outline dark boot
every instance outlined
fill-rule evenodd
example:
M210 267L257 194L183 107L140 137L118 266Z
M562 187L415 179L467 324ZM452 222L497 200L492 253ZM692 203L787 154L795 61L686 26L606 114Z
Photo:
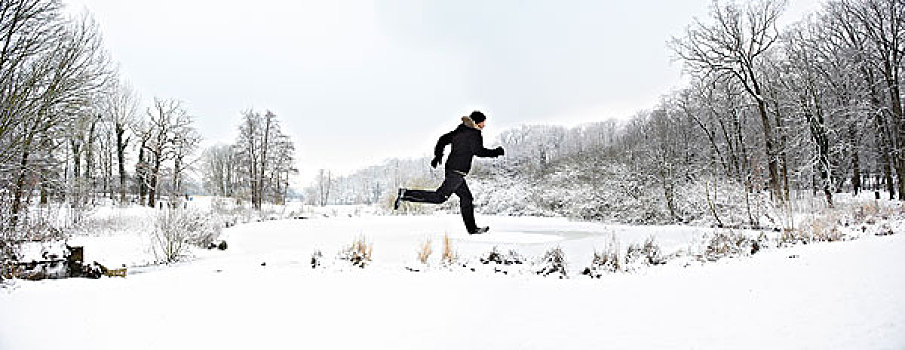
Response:
M485 233L489 231L489 226L485 227L479 227L473 230L469 230L469 235L481 234Z

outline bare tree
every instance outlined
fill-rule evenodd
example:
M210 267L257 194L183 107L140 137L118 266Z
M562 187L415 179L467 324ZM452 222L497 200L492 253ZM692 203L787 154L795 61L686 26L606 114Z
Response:
M52 159L40 155L47 152L43 149L60 140L59 134L67 127L71 117L90 103L103 87L109 74L107 57L103 51L97 27L87 16L72 20L65 20L60 13L62 7L58 1L29 0L25 1L0 1L0 77L0 142L11 147L0 150L0 162L13 173L12 194L10 219L14 227L23 206L23 198L38 181L25 181L30 178L39 179L49 164L35 161Z
M202 178L203 186L206 192L214 195L226 197L233 197L238 186L237 177L239 165L235 150L232 146L226 145L217 145L206 148L202 155L202 165L203 173Z
M112 84L105 103L105 113L109 123L111 124L115 135L115 149L117 161L119 178L118 190L120 203L125 203L127 190L126 152L132 137L126 133L132 128L132 124L135 122L138 111L138 98L132 87L124 81L120 80L116 80Z
M193 132L192 120L178 100L155 98L154 107L147 109L148 123L147 135L148 141L144 146L150 161L149 169L148 200L148 206L152 207L156 206L156 198L159 194L159 189L161 174L164 162L186 156L188 149L186 145L185 135ZM178 177L177 172L183 171L177 168L173 176ZM197 143L197 139L191 138L193 142Z
M889 114L889 133L892 143L892 157L897 176L899 199L905 201L905 151L905 116L903 112L901 88L903 61L905 57L905 4L898 0L863 0L861 1L839 1L832 4L833 8L846 18L858 24L860 29L855 35L863 39L860 53L869 69L879 73L887 97L882 105ZM883 121L878 121L882 129L887 127Z
M757 0L749 3L743 8L733 4L722 6L715 0L710 13L713 23L705 24L698 20L688 28L683 38L674 38L671 42L672 49L685 63L686 67L692 74L702 77L713 76L717 79L730 79L740 84L749 97L755 102L762 126L764 145L768 164L771 190L775 200L783 201L785 196L781 188L782 182L780 171L780 153L779 142L776 136L776 126L768 111L767 91L765 91L764 78L759 70L766 53L779 39L779 31L776 27L776 23L785 5L784 1Z
M198 132L192 125L191 117L186 116L186 120L181 121L178 131L173 140L174 144L173 153L173 169L172 178L173 184L172 188L175 195L184 195L185 191L183 181L184 173L192 167L194 162L191 158L195 153L202 138Z
M132 125L132 133L139 138L138 149L138 157L135 170L136 185L138 189L138 193L139 203L143 205L146 203L146 198L149 191L150 177L150 152L147 151L152 135L150 125L147 121L141 120Z
M253 206L257 209L261 208L258 198L259 192L259 187L262 182L259 178L261 172L264 132L262 116L252 110L248 110L242 113L242 122L239 128L239 135L236 145L236 151L243 165L243 173L244 177L243 182L247 184L249 191L249 197Z
M243 113L243 118L239 130L239 137L235 146L236 156L243 165L242 173L253 207L260 210L266 198L271 198L273 203L280 203L285 201L285 196L288 189L289 176L298 172L294 165L294 146L291 140L282 133L278 118L272 111L266 111L263 115L250 109Z
M331 190L333 186L334 179L332 177L332 173L328 170L320 169L316 180L317 198L319 206L326 206L329 202L330 198Z

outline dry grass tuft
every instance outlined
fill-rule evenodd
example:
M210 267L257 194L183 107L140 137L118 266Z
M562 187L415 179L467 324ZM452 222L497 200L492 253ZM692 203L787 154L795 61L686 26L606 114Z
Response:
M418 260L423 264L427 264L429 258L432 253L432 240L428 238L425 241L418 252Z
M451 266L455 264L458 259L458 253L453 249L451 241L447 233L446 235L445 233L443 243L443 249L441 259L441 263L447 266Z
M789 246L797 244L806 244L814 242L832 242L844 240L847 238L840 224L842 221L837 212L831 211L818 215L803 222L797 229L784 231L780 237L778 242L780 246ZM863 220L870 221L877 213L878 207L868 204L857 210L854 214L855 220Z

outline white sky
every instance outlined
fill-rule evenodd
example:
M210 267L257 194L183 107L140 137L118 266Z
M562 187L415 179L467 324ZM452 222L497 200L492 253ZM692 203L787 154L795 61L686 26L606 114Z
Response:
M429 155L438 136L456 126L460 116L478 108L487 114L486 144L501 130L523 124L542 123L569 125L631 116L636 111L653 106L661 95L683 85L680 62L672 62L666 43L672 36L679 36L695 16L706 19L709 0L612 1L585 0L569 1L407 1L361 1L341 0L315 1L63 0L74 13L87 8L100 25L107 49L148 106L153 97L182 99L206 140L205 145L234 141L242 109L272 110L282 120L284 131L295 139L303 185L322 167L340 174L391 158ZM820 8L819 0L790 0L784 21L791 22Z

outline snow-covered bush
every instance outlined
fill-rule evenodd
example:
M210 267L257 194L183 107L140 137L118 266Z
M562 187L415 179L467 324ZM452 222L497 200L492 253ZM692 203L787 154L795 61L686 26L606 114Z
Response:
M788 229L783 231L777 239L778 241L778 246L782 247L786 247L795 245L800 244L806 244L810 242L807 232L802 230Z
M17 255L17 246L12 240L8 240L4 237L0 241L0 282L5 278L11 278L12 270L12 264L16 259ZM7 235L4 233L0 232L1 235Z
M518 266L525 264L526 260L516 251L512 249L508 250L508 252L501 252L499 246L494 246L490 252L486 253L477 260L482 264L492 268L493 272L507 275L511 273L520 273L521 271ZM471 271L476 271L473 267Z
M827 209L804 220L794 229L789 229L783 230L782 234L778 237L778 246L789 246L799 244L806 244L814 242L834 242L849 239L849 235L845 233L845 226L851 226L852 223L865 227L877 222L873 213L865 213L873 211L875 207L869 204L863 207ZM864 223L869 220L872 224Z
M356 267L363 268L372 261L373 244L368 242L364 237L359 237L349 246L339 253L339 259L347 261Z
M552 275L559 277L560 279L564 278L568 278L567 268L564 253L561 247L557 246L548 250L538 264L539 269L535 271L538 274L546 277Z
M261 209L256 209L248 202L232 198L216 197L211 200L211 212L223 226L229 228L241 223L259 222L302 217L305 210L297 211L289 210L286 206L265 204Z
M533 180L522 177L499 175L485 175L474 179L476 184L471 187L474 192L475 207L485 213L491 214L515 216L554 216L558 215L555 211L550 210L543 199L544 194Z
M614 235L610 242L603 251L597 251L595 250L591 264L582 271L582 275L589 276L593 278L601 278L606 273L615 273L623 270L623 264L620 259L620 253L619 244Z
M11 275L16 262L20 261L21 245L33 242L46 242L61 241L65 238L64 227L59 221L54 219L59 213L46 209L42 209L18 214L18 220L14 227L9 217L0 217L0 274L6 274ZM0 213L9 214L8 208L0 208Z
M810 230L811 241L829 242L844 240L844 236L841 230L837 219L831 216L825 216L827 217L817 218L809 223L805 228Z
M744 234L735 232L731 230L727 231L718 230L708 239L700 258L709 261L716 261L723 258L732 257L747 256L758 252L761 248L761 242L751 239Z
M514 250L510 250L505 254L500 252L498 247L494 246L491 252L487 253L487 255L479 259L482 264L511 265L520 265L524 263L524 259L519 253Z
M99 208L92 213L86 216L72 227L69 232L76 235L94 236L111 235L127 232L141 232L146 230L148 221L155 215L153 208L144 208L133 210L125 210L121 208Z
M866 224L870 225L875 224L880 221L887 220L894 218L902 218L902 210L887 204L880 204L884 202L869 201L865 203L854 203L853 208L846 210L852 213L850 221L854 224Z
M629 245L626 251L626 255L625 262L628 267L636 264L640 264L648 266L660 265L666 263L666 258L662 255L661 250L654 237L652 236L647 238L643 244L634 243Z
M591 264L582 271L582 275L586 275L595 278L601 278L604 273L614 273L620 271L621 265L617 254L605 251L603 252L595 251L593 257Z
M71 253L67 248L65 241L59 240L54 241L36 242L27 242L20 245L20 247L17 265L11 271L11 277L30 280L35 280L66 278L70 276L70 265L67 260Z
M687 178L678 179L671 187L672 210L667 206L662 183L640 173L634 165L621 163L615 160L580 157L567 157L546 165L543 170L527 171L522 168L513 168L492 163L475 174L475 207L487 214L522 216L563 216L587 220L639 224L693 223L732 227L746 226L760 217L762 208L770 200L767 194L750 193L743 184L704 176L695 179Z
M220 223L216 217L192 210L180 209L170 209L159 212L157 216L151 238L152 251L159 262L170 263L178 261L188 256L193 245L206 248L218 238L222 230Z

